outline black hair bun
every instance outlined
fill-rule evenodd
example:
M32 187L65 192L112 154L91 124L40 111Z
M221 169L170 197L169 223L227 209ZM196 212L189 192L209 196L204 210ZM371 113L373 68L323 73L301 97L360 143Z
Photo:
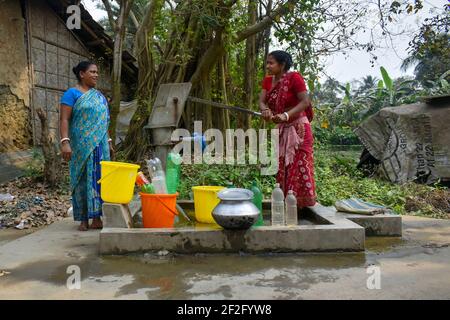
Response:
M81 81L80 72L82 71L84 72L88 70L91 65L95 65L97 63L90 61L80 61L77 66L73 67L73 69L72 70L76 77L77 77L78 81Z
M287 71L291 68L293 64L293 60L291 55L287 52L282 50L275 50L268 54L271 56L280 64L284 64L284 68L286 72Z

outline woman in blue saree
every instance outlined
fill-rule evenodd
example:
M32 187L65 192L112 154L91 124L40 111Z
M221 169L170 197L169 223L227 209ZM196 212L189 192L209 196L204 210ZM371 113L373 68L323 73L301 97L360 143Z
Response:
M71 191L72 195L73 215L75 221L80 221L79 231L86 231L90 229L102 229L102 201L100 195L100 185L96 183L101 178L100 161L105 160L110 160L112 149L108 134L109 112L107 100L95 87L98 79L98 69L95 63L87 61L81 61L73 70L78 80L78 84L64 93L61 99L60 112L60 130L62 158L69 162ZM89 226L89 219L93 220Z

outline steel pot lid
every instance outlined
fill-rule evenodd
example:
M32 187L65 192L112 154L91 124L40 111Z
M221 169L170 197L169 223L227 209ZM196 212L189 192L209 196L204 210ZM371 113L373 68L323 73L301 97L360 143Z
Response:
M239 188L228 188L221 190L217 195L219 199L224 200L239 201L243 201L252 200L254 195L252 191L247 189Z

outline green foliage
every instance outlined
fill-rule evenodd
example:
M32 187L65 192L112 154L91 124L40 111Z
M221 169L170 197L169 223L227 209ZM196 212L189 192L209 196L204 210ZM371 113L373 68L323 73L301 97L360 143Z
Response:
M433 82L437 81L438 77L448 70L450 63L450 38L449 34L450 18L450 5L446 4L443 11L431 18L426 18L419 31L410 42L409 57L403 61L402 68L405 70L414 65L414 72L417 80L425 87L433 87ZM450 75L447 75L447 81L450 80Z
M380 67L380 69L383 79L384 85L389 95L389 102L392 106L394 104L394 100L395 94L393 81L389 75L384 67Z
M286 46L288 51L291 53L294 59L294 69L300 72L304 77L310 81L314 81L318 73L321 69L319 62L319 56L316 52L317 48L315 42L317 31L325 22L325 15L317 14L320 10L321 5L319 0L302 0L294 4L288 5L288 11L275 26L274 35L279 42L281 46Z
M320 124L316 122L313 127L314 129L314 135L317 142L322 145L356 145L360 143L357 137L351 128L347 126L335 126L331 128L326 129L319 127Z
M269 197L276 179L272 176L261 176L260 165L214 165L200 164L196 165L192 165L182 165L182 171L179 193L180 191L180 198L185 199L190 198L191 188L193 186L203 185L226 186L230 181L235 186L250 189L252 181L256 181L265 195Z
M384 67L380 67L380 69L386 89L390 91L393 90L393 82L389 75Z
M29 177L36 181L43 181L44 163L44 158L42 153L40 149L36 148L32 148L32 156L30 161L26 163L24 170L24 176Z
M360 123L383 108L418 102L421 96L446 94L450 93L450 85L447 79L450 75L450 70L442 74L435 81L427 80L428 86L423 88L417 80L406 77L392 79L385 68L381 66L380 71L383 80L376 82L376 78L364 77L360 82L361 86L353 90L349 83L343 85L333 79L328 79L319 90L313 96L313 101L316 108L316 116L313 124L316 140L321 144L359 144L358 140L353 131Z
M330 206L334 204L336 200L354 197L371 202L389 207L399 214L407 214L421 215L439 218L448 218L448 214L438 206L434 206L432 203L427 203L427 199L440 191L440 187L422 185L411 182L403 185L395 184L375 178L367 178L363 176L361 172L356 169L356 165L358 161L359 152L337 152L322 148L315 153L315 169L318 200L321 204ZM416 199L420 199L420 205L416 206L411 205ZM446 194L444 190L441 201L445 201Z

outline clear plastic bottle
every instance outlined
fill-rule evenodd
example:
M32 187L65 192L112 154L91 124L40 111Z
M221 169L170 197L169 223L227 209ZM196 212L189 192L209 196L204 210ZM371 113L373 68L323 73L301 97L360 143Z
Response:
M292 190L289 190L285 200L286 208L286 225L294 226L298 225L297 208L297 200Z
M285 211L284 194L280 187L279 183L276 183L275 187L272 192L271 199L271 218L272 226L281 226L285 225Z
M167 190L166 183L165 174L162 168L162 164L160 160L156 156L155 158L148 160L147 159L147 164L149 172L155 191L156 194L167 194Z

